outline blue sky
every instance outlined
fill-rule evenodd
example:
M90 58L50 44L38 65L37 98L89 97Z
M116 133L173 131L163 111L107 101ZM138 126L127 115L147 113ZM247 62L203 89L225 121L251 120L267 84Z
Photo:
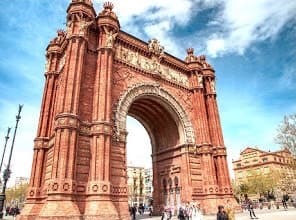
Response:
M216 70L218 99L220 113L225 142L228 148L229 160L238 158L240 150L247 146L257 146L266 150L275 150L279 148L273 141L277 127L285 114L296 113L296 1L286 0L279 1L275 0L144 0L133 1L129 0L114 0L115 10L119 17L122 29L146 41L155 36L164 45L166 51L182 59L186 56L186 48L194 46L196 54L205 54ZM32 157L33 140L35 136L44 81L45 49L48 43L56 34L56 30L65 27L66 10L69 0L1 0L0 5L0 111L0 154L8 126L14 126L18 103L24 104L22 116L15 145L14 160L12 164L13 176L29 176L30 172ZM128 121L129 137L129 152L140 152L144 155L150 153L149 140L144 130L139 129L138 123L131 119ZM102 7L102 1L93 0L97 13ZM130 159L136 165L145 160ZM135 149L139 144L141 139L142 151ZM143 158L136 154L135 158Z

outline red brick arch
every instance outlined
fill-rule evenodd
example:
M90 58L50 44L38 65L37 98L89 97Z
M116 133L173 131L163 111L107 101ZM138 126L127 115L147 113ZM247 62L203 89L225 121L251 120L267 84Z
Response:
M215 71L203 55L196 56L192 48L187 49L187 56L183 61L165 52L165 48L155 39L145 42L121 30L118 18L114 12L112 3L108 2L104 4L104 9L97 15L90 0L72 0L67 10L67 30L59 30L56 37L50 42L46 50L45 84L36 139L34 141L34 155L27 200L19 219L24 220L54 219L95 220L129 220L126 151L126 117L129 115L139 120L147 130L151 138L152 144L153 178L153 207L155 214L159 214L165 204L178 208L182 202L198 201L205 213L215 213L218 204L225 204L227 199L234 202L226 159L226 148L224 144L216 98L215 79ZM171 186L164 185L162 181L169 181Z

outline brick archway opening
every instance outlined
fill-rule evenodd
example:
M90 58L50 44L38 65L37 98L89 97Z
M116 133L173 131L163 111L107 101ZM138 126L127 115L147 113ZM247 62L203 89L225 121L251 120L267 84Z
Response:
M126 134L126 120L127 116L131 116L140 122L146 130L151 140L152 154L153 186L153 207L156 215L160 213L164 206L178 207L181 203L182 191L182 184L172 184L164 186L162 180L183 179L180 175L182 164L179 157L176 157L176 153L179 154L183 145L189 145L195 138L190 131L192 130L190 122L182 107L170 93L156 84L139 84L134 86L124 93L119 101L117 109L115 121L117 132ZM141 143L139 143L139 150L141 147ZM122 140L122 135L120 139Z
M195 143L194 131L190 120L182 106L169 92L162 88L159 84L155 83L147 84L149 83L140 83L132 86L121 96L115 111L115 139L120 140L125 139L126 127L126 116L129 115L139 120L147 130L150 136L152 143L152 147L155 140L155 138L151 131L149 124L153 123L153 119L161 120L167 128L170 125L173 133L169 133L177 136L173 138L178 137L178 141L175 139L175 145L180 144L191 144ZM165 121L169 123L171 124L165 124Z

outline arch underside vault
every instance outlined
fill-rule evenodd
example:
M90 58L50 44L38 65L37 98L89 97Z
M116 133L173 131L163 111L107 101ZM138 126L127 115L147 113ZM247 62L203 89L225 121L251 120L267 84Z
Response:
M134 117L138 119L142 122L144 126L147 130L152 139L151 130L147 127L148 121L153 121L153 119L157 120L157 117L152 118L159 111L159 117L162 113L164 122L172 123L172 130L175 122L175 130L172 132L176 132L176 128L178 130L179 140L178 144L195 144L195 137L192 125L190 120L184 109L172 95L164 89L157 83L140 83L134 85L127 90L120 98L116 109L115 116L115 136L118 141L126 136L121 135L126 133L126 116L129 114Z

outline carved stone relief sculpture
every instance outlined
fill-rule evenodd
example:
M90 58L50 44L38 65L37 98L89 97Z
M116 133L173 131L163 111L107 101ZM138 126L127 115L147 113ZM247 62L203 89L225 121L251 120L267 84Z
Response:
M59 65L58 71L61 71L65 64L66 60L66 54L64 54L60 60Z
M106 35L105 47L106 46L108 48L113 48L113 45L118 34L119 33L113 33L113 30L108 31L107 27L103 26L104 31Z
M198 86L199 87L203 87L203 77L200 73L199 75L198 73L197 78L198 84L197 82Z
M154 38L148 41L148 48L149 52L154 54L158 56L163 55L164 53L164 47L160 45L160 42L156 39Z
M79 22L79 35L82 35L82 37L85 33L87 29L93 22L94 21L87 21L83 20Z
M213 79L210 83L211 91L212 93L216 93L215 82Z
M186 75L176 71L170 68L160 64L159 60L158 58L154 56L150 59L146 57L141 55L137 52L132 51L120 45L116 45L116 51L115 58L129 64L146 71L148 71L154 74L158 74L163 78L167 80L169 80L187 87L189 86L189 81ZM157 49L158 46L153 47Z

